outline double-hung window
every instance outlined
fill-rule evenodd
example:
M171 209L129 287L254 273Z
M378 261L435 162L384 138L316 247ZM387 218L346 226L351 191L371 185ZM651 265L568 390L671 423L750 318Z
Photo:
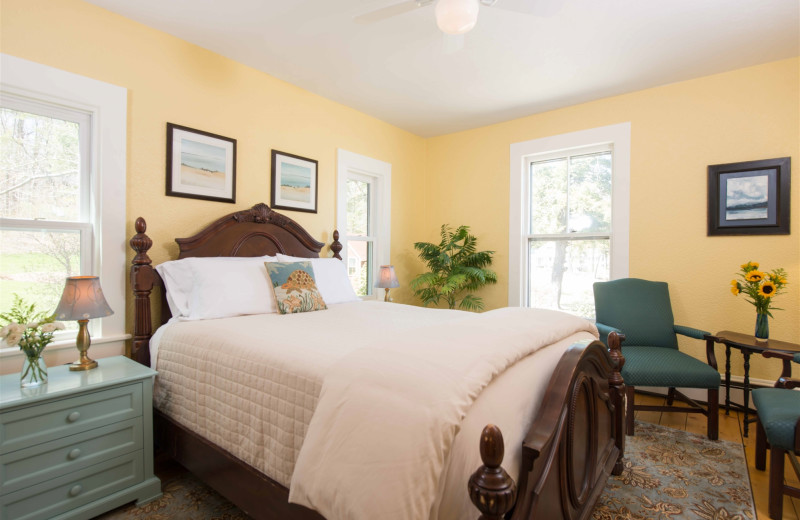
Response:
M629 125L624 124L512 145L512 179L509 304L560 310L590 319L594 319L593 282L627 276L628 232Z
M11 307L13 294L18 294L42 310L53 310L59 301L66 277L94 271L93 245L94 227L91 216L91 118L88 113L5 94L0 107L0 242L2 246L0 257L0 309ZM74 321L65 325L76 327Z
M374 287L380 265L389 263L391 164L343 150L338 150L338 226L343 244L343 258L346 263L350 280L357 294L363 298L374 298Z
M0 311L9 310L15 293L43 311L53 311L58 303L67 277L75 275L99 275L105 298L116 314L90 321L94 358L124 353L125 330L126 174L126 141L127 89L0 53L2 76L0 84ZM75 331L64 331L45 352L49 365L74 361ZM3 362L2 371L12 370L21 360L19 349L0 344L0 357L16 359L12 362ZM76 322L66 322L67 327L76 328Z
M527 259L527 301L529 306L556 309L582 316L594 317L592 282L608 280L610 276L611 202L613 155L610 144L597 147L576 149L559 153L532 157L528 164L528 191L529 225L526 237Z

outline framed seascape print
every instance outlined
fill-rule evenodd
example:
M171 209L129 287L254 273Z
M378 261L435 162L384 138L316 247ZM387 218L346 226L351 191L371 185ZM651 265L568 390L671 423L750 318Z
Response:
M790 157L708 166L708 235L757 235L790 234Z
M317 187L318 173L318 161L278 151L272 149L271 205L272 209L281 209L317 213L318 191Z
M170 123L167 123L167 148L166 195L222 202L234 203L236 191L236 140L210 133Z

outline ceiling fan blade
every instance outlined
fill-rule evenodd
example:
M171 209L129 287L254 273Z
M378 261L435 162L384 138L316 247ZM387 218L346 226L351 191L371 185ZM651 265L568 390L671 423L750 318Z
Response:
M496 0L496 2L492 7L504 10L537 16L546 17L554 15L563 8L564 0Z
M433 0L424 0L420 1L414 0L407 0L354 17L354 21L359 24L369 24L384 20L416 9L433 3Z

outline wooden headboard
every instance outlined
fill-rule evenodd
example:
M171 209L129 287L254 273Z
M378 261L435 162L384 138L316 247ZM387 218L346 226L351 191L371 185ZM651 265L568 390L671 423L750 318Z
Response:
M274 211L265 204L259 202L250 209L228 214L216 220L192 237L175 239L179 247L178 259L190 257L249 257L271 255L279 253L306 258L318 257L324 243L317 241L303 228L292 219ZM162 283L147 253L152 246L152 241L145 233L148 225L141 216L135 223L136 234L130 241L131 248L136 252L130 272L131 284L134 295L134 328L131 358L149 367L150 361L149 342L153 332L151 314L151 294L154 286L161 286L161 323L171 318ZM334 230L331 248L335 258L341 259L340 252L342 248L338 232Z

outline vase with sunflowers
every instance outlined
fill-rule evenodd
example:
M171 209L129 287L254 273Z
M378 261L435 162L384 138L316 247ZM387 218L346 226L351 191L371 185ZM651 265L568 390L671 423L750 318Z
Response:
M769 336L769 325L768 318L773 317L770 310L783 310L772 306L774 297L782 292L787 283L785 270L779 267L770 272L759 270L759 263L749 261L742 265L737 279L731 280L731 292L736 296L743 292L747 301L756 307L757 315L755 333L756 340L767 341Z

